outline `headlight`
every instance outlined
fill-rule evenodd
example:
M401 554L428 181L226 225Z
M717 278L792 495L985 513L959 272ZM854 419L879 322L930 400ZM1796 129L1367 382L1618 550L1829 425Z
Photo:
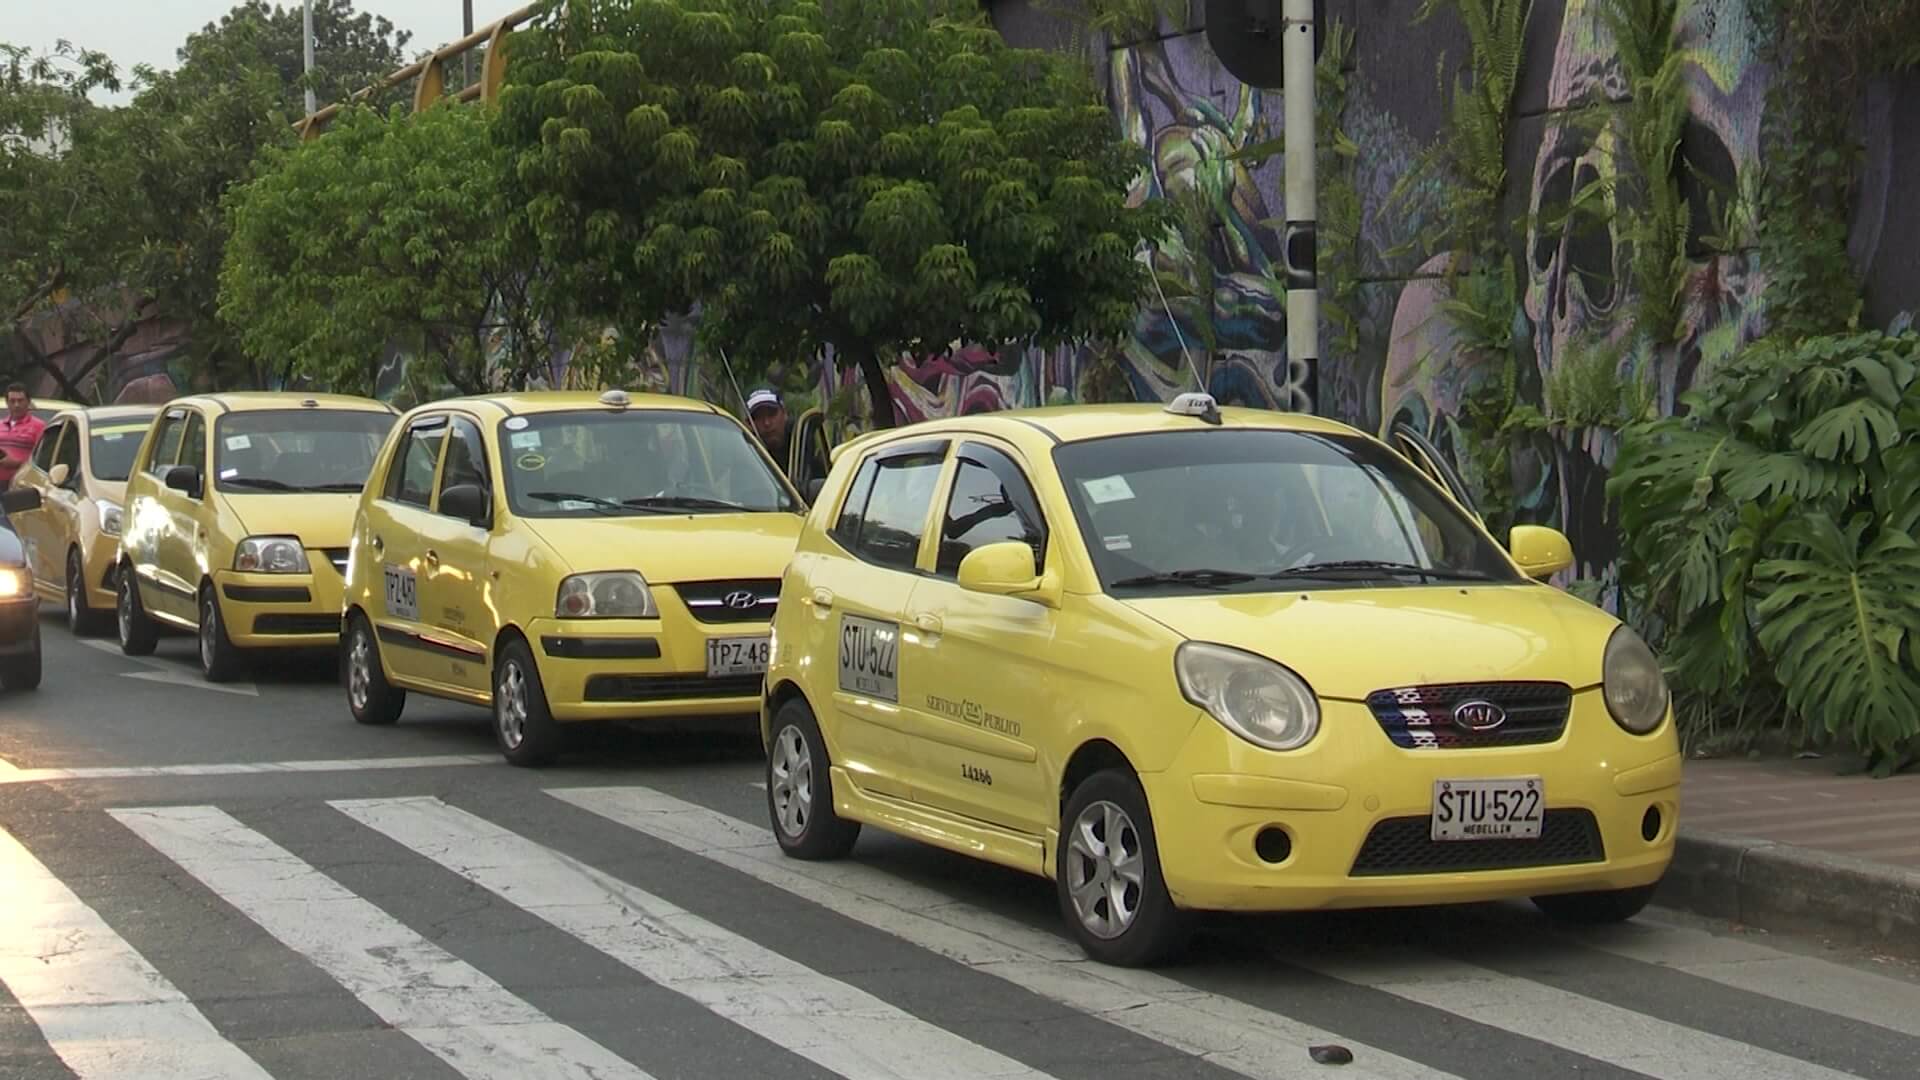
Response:
M1289 669L1265 658L1221 645L1187 642L1177 650L1175 660L1176 676L1183 695L1241 737L1257 745L1274 750L1293 750L1305 745L1317 732L1319 721L1318 702L1310 687Z
M1610 713L1621 727L1634 734L1647 734L1659 726L1667 713L1670 696L1658 658L1636 632L1622 624L1614 632L1605 649L1603 664L1603 695Z
M31 586L25 570L8 567L0 567L0 599L14 599L31 594Z
M101 531L105 536L116 537L122 535L123 511L121 506L109 500L96 498L95 503L99 515Z
M264 573L310 573L310 567L299 539L295 537L251 537L242 541L236 552L234 569L241 572Z
M641 573L630 571L577 574L568 577L561 582L556 601L556 616L562 618L649 618L658 615L648 585Z

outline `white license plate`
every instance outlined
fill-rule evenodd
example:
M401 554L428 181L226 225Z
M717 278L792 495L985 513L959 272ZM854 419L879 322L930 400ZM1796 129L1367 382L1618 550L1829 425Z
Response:
M767 667L770 648L770 637L710 639L707 644L707 674L709 678L764 673Z
M384 572L386 611L392 617L405 620L414 621L418 619L416 576L411 570L391 565L385 565Z
M1540 777L1435 781L1431 823L1431 838L1436 841L1462 841L1512 839L1538 839L1541 834L1544 811L1544 784Z

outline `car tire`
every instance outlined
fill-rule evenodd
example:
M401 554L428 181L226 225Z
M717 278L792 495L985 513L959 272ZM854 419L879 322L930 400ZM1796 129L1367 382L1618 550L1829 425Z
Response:
M1531 901L1548 917L1557 921L1582 925L1608 925L1627 921L1638 915L1652 901L1657 885L1648 885L1629 889L1535 896Z
M391 685L385 676L382 658L372 626L364 615L356 613L350 617L349 628L343 646L347 695L351 713L358 723L377 726L390 725L398 722L406 703L406 692Z
M1191 936L1191 918L1174 904L1162 876L1153 825L1145 794L1137 778L1126 769L1105 769L1083 780L1067 798L1056 859L1055 882L1061 911L1073 936L1092 960L1121 967L1145 967L1173 960L1183 952Z
M102 613L91 607L87 599L87 587L83 561L77 549L68 554L66 573L66 605L70 631L77 637L89 637L97 634L101 631Z
M199 600L199 626L196 637L203 674L207 681L215 684L230 682L240 674L244 666L244 655L230 640L218 600L211 585L203 588Z
M140 600L135 572L130 565L123 567L118 577L116 617L119 642L123 654L130 656L149 656L155 651L159 635L157 627L146 614Z
M43 667L40 631L37 623L33 632L31 651L26 655L8 658L0 664L0 686L9 691L35 691L41 684Z
M524 767L539 767L548 764L558 755L561 733L552 715L532 652L524 641L514 640L501 649L495 668L493 683L493 712L496 741L509 764Z
M851 850L859 834L860 824L840 818L834 808L831 774L831 760L812 711L804 699L794 698L777 709L772 726L773 736L768 748L766 784L769 817L783 853L802 860L819 861L842 858Z

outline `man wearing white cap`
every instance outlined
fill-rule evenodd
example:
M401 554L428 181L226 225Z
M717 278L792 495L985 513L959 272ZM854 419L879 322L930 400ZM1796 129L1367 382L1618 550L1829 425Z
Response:
M746 400L748 415L754 429L782 472L788 472L793 464L790 456L792 431L788 412L778 392L771 388L762 386L750 393ZM819 479L825 476L829 464L811 446L806 451L811 455L809 479Z

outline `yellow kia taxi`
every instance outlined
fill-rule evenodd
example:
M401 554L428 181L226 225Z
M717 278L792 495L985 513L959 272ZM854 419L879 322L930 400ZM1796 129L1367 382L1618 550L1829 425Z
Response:
M585 721L705 716L752 717L758 709L779 580L800 532L803 503L740 422L700 401L611 390L605 393L549 392L464 398L416 408L403 417L384 450L354 520L348 573L344 657L349 708L362 724L397 721L410 691L491 708L498 748L516 766L545 764L559 751L563 724Z
M41 495L40 509L14 515L14 523L31 565L36 593L43 600L64 601L73 634L94 634L115 607L115 561L121 534L127 481L136 454L158 408L151 406L78 408L60 413L49 423L28 462L14 475L12 489L32 488Z
M1517 526L1505 551L1439 479L1373 438L1327 419L1218 407L1203 394L1166 406L1078 407L977 415L864 436L841 447L782 585L763 711L769 813L782 848L800 859L842 856L863 823L1054 879L1065 919L1089 956L1109 963L1146 964L1180 948L1190 912L1395 906L1529 897L1553 916L1594 922L1630 918L1647 903L1672 854L1681 764L1661 668L1645 643L1610 615L1539 580L1571 565L1568 542L1552 529Z
M196 633L203 672L211 682L231 679L243 668L246 650L266 648L330 648L338 645L348 537L360 491L397 415L392 407L374 400L340 395L261 392L185 397L164 406L143 440L127 489L116 588L116 615L121 649L129 655L150 654L163 627Z

